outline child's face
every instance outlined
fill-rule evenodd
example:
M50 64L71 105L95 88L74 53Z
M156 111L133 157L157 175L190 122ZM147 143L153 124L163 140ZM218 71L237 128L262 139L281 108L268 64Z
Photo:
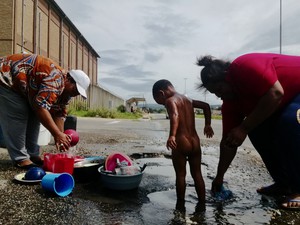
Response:
M164 92L160 90L154 97L154 100L159 104L164 105L165 103L165 99Z

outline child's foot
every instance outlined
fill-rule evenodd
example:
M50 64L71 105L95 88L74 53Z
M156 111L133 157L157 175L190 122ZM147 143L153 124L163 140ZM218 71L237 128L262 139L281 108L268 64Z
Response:
M185 204L185 200L177 200L176 205L176 210L177 210L181 212L185 212L186 211Z
M205 201L203 202L204 201L199 201L196 206L195 209L195 213L200 213L205 211L206 209Z

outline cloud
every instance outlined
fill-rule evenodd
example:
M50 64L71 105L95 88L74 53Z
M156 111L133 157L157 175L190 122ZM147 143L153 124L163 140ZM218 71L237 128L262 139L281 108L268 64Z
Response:
M279 53L280 47L280 11L279 4L272 4L272 10L264 14L259 17L260 21L259 20L255 21L251 27L250 32L248 37L244 43L240 43L240 47L237 51L238 54L249 52L268 52ZM288 54L300 54L300 37L299 39L300 32L300 28L298 20L300 7L294 0L290 0L289 4L295 3L294 7L288 7L283 4L282 11L282 21L281 25L282 31L282 50L287 49L286 53L291 52ZM296 45L297 43L299 51L291 51L289 46Z
M163 54L159 52L157 53L146 52L144 55L144 61L147 61L153 63L157 62L161 59L162 59Z
M154 84L156 80L146 79L142 79L138 81L134 81L126 79L127 78L106 77L101 80L105 85L106 86L108 87L112 85L117 87L121 90L130 91L131 93L130 95L126 94L127 95L122 95L123 98L129 98L129 96L136 95L144 95L144 94L146 90L149 94L151 92L153 84ZM118 94L120 95L123 93L121 92Z
M133 57L130 50L125 49L112 49L108 50L105 50L99 53L100 57L101 55L100 64L113 65L120 65L118 66L126 65L131 59Z
M127 65L127 66L116 68L112 73L113 76L121 77L132 78L139 80L144 77L151 76L155 73L152 72L143 70L143 69L141 66L137 65Z
M103 0L99 1L89 0L82 1L78 0L67 1L63 0L56 0L75 25L100 55L98 70L99 83L105 85L113 92L123 96L129 96L140 94L148 97L153 102L151 90L153 84L156 80L164 78L170 80L179 92L184 93L184 79L187 78L188 91L194 97L203 98L203 94L195 90L195 83L199 83L198 76L201 68L194 65L196 57L207 54L217 57L231 60L242 54L254 51L279 52L279 16L280 8L279 1L269 0L238 0L228 0L224 1L218 0L150 0L146 1L134 0ZM282 6L282 45L283 53L290 54L300 54L300 36L299 15L300 7L299 0L284 0ZM206 99L213 102L219 101L213 96L207 95Z
M180 45L185 41L188 36L193 35L195 26L197 28L195 21L190 20L183 16L182 15L173 13L170 9L166 7L167 8L156 8L148 11L156 11L154 12L150 12L151 16L147 17L145 21L144 26L148 34L145 42L146 46L150 46L151 48L160 47L166 47L164 48L172 47Z
M80 24L89 24L89 22L93 21L93 18L90 12L93 11L93 5L89 3L91 2L89 0L83 1L76 1L76 3L74 4L67 2L59 1L57 0L58 5L62 7L64 12L74 24L76 24L80 26Z

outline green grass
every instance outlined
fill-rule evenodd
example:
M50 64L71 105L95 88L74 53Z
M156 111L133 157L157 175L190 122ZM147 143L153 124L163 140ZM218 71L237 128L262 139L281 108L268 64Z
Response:
M222 118L222 116L220 115L213 115L212 114L211 119L221 120ZM194 117L199 118L204 118L204 115L202 114L198 115L198 114Z
M133 113L129 112L120 112L116 110L100 109L95 109L93 110L69 110L69 112L68 114L80 117L92 117L109 118L128 119L137 119L142 118L142 113L138 112Z
M142 113L136 112L137 113L126 112L122 113L124 112L118 112L117 111L116 116L115 118L122 119L138 119L143 117Z
M84 107L77 107L80 109L76 109L75 107L71 107L67 110L69 115L73 115L79 117L98 117L102 118L131 119L138 119L143 117L143 113L139 110L133 113L131 112L126 112L124 108L118 107L119 110L113 109L115 110L105 109L106 108L91 109L85 110ZM222 115L212 115L212 119L222 119ZM204 118L204 114L196 114L196 118Z

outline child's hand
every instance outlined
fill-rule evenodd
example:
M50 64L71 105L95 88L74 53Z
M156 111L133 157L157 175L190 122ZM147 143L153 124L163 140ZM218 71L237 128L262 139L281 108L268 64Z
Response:
M204 130L204 135L208 138L209 138L213 137L214 133L214 132L211 126L209 125L205 125Z
M170 136L167 141L167 144L166 145L168 150L170 150L170 147L172 150L176 149L177 145L176 141L175 136Z

